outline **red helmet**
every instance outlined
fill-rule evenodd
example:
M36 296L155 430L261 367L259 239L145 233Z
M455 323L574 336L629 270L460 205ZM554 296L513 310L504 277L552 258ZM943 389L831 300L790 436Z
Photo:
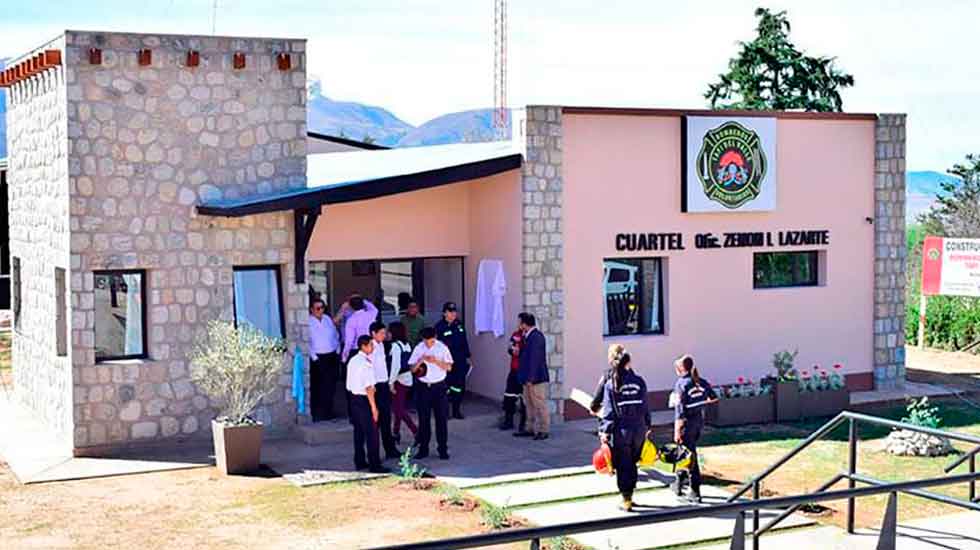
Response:
M614 473L612 462L612 454L610 448L606 443L602 443L598 449L593 453L592 462L597 473L610 475Z

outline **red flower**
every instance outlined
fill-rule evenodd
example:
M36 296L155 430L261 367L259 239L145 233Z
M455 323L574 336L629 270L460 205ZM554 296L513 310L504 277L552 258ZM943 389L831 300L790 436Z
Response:
M803 377L809 377L809 372L805 370L801 373Z
M838 364L835 364L833 368L838 370L842 368L842 365Z
M737 381L741 384L745 382L745 380L742 376L738 377Z
M828 374L826 371L821 371L820 375L825 378L829 375Z

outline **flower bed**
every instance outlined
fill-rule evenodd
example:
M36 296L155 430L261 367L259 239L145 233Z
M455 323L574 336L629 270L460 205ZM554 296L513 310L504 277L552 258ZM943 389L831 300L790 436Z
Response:
M719 402L708 410L708 423L719 427L771 422L774 418L773 397L770 385L740 378L737 383L720 387L718 392Z
M815 365L812 372L802 371L799 386L799 399L801 412L804 417L826 417L836 415L849 407L849 394L841 371L842 367L838 364L830 371L824 370Z

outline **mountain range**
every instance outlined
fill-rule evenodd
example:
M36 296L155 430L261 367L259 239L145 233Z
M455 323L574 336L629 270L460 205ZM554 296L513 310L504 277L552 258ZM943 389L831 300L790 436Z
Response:
M387 109L350 101L337 101L323 94L322 83L315 78L308 81L308 127L310 131L362 141L366 141L390 147L406 147L466 142L491 141L494 137L492 119L493 109L478 109L442 115L416 127L401 119ZM907 220L912 221L930 206L941 191L941 182L957 182L956 178L936 171L909 171L907 175ZM5 98L4 90L0 88L0 158L6 158ZM0 69L6 60L0 59Z

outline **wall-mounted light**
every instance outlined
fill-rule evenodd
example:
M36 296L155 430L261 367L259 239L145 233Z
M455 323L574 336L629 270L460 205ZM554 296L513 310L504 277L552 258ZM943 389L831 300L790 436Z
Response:
M89 48L89 65L102 65L102 50L97 48Z
M233 55L233 65L234 69L239 70L246 68L246 55L242 52L235 52Z
M291 69L291 56L287 53L280 53L276 56L278 68L281 71L287 71Z
M138 61L140 66L148 66L152 64L152 50L144 48L139 50L138 55Z
M198 67L200 63L200 56L199 52L194 50L187 51L186 66L191 67Z
M865 220L868 224L873 224L874 220L872 217L866 217Z

